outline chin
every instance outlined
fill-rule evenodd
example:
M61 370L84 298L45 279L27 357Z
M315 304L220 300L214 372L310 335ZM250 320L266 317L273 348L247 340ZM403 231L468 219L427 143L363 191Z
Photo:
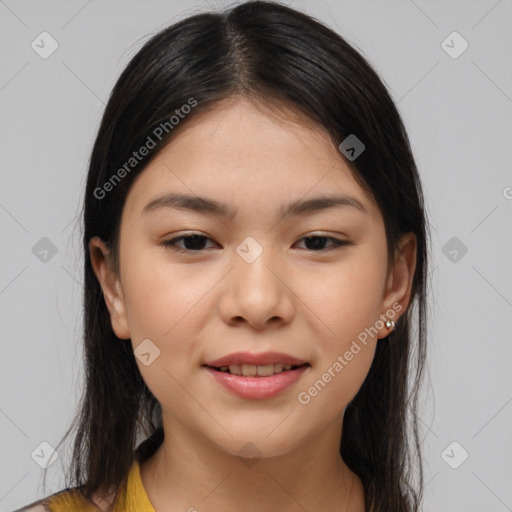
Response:
M241 458L248 461L281 456L288 454L294 451L300 443L300 441L296 433L286 432L284 431L279 433L275 432L269 435L268 428L263 429L254 428L245 430L238 435L232 431L233 438L224 439L220 442L217 440L212 440L217 446L227 454ZM255 435L250 435L253 429Z

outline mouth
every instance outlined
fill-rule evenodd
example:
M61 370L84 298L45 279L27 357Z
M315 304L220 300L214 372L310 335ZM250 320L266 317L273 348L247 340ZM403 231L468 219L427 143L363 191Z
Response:
M204 364L203 368L213 377L214 381L233 394L243 399L260 400L273 398L294 385L301 379L311 366L310 363L296 362L276 363L262 365L244 364L233 364L218 366Z
M308 363L298 364L291 364L276 363L272 364L263 365L241 364L234 364L221 366L217 367L218 366L202 365L213 370L220 372L238 376L251 377L267 377L286 372L295 371L300 368L312 366Z

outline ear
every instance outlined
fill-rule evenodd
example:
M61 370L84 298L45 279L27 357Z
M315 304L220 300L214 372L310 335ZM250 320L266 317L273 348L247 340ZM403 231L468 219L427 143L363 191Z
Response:
M105 244L99 237L95 236L89 242L89 249L91 261L93 269L102 289L106 305L110 314L112 328L117 337L121 339L127 339L131 338L127 320L125 304L119 277L113 267L109 251Z
M415 234L411 232L403 235L399 242L394 261L391 266L383 299L383 308L381 318L392 320L396 323L401 314L405 313L410 301L411 291L414 274L416 268L417 246L417 242ZM385 326L380 331L378 335L379 339L386 337L393 330ZM390 310L396 312L394 318L387 314Z

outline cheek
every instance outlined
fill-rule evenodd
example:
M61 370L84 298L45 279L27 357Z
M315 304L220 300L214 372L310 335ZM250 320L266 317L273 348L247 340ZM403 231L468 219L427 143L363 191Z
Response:
M321 358L316 364L314 371L301 388L298 397L299 403L314 408L326 416L325 420L329 421L343 410L356 395L367 376L373 360L378 340L369 336L364 342L356 338L337 339L338 341L327 346L327 342L323 344Z
M214 285L215 281L212 276L202 272L196 265L174 265L170 262L164 248L141 246L126 258L123 273L123 289L125 293L126 313L132 334L132 339L137 340L154 337L165 342L187 322L194 317L194 310L208 290Z
M383 285L385 277L385 262L374 256L374 251L368 250L354 250L336 266L332 266L324 272L310 272L311 278L302 279L302 285L298 294L304 301L307 306L314 314L311 318L316 318L321 329L326 334L321 338L326 342L325 349L331 353L330 347L341 350L367 328L373 326L379 317L383 296Z
M378 339L374 324L379 319L385 273L385 262L375 256L374 251L357 250L352 257L346 259L336 268L320 279L305 283L302 292L307 299L306 304L315 314L310 317L317 324L316 331L321 330L322 334L317 337L317 358L315 372L301 389L306 395L303 402L309 400L321 409L325 407L334 412L347 405L357 393L367 375L373 360Z
M165 251L158 248L150 248L140 247L125 258L122 278L127 319L131 333L132 345L136 356L140 353L149 353L150 364L146 365L140 357L135 358L142 376L150 389L160 401L169 396L179 397L184 393L178 383L187 378L190 364L198 359L197 333L209 315L204 315L205 297L218 279L194 265L172 265L166 257Z

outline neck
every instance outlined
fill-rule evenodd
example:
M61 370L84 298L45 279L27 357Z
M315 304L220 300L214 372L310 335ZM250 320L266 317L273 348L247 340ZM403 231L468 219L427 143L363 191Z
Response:
M320 432L314 437L281 455L259 458L255 448L248 448L242 453L254 456L243 460L238 455L219 448L204 437L195 435L177 422L166 423L164 419L165 437L163 443L151 457L141 464L141 478L149 498L156 510L190 510L213 511L217 510L254 512L264 510L279 510L285 512L312 510L352 512L364 512L364 492L360 479L346 466L339 453L341 426L339 422Z

